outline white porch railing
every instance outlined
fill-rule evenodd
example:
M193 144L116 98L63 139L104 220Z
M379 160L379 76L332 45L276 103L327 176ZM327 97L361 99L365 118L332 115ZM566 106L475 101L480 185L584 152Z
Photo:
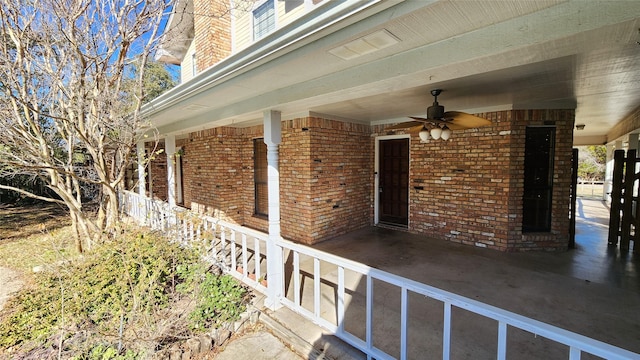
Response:
M522 345L530 342L537 337L545 338L541 352L533 356L537 358L558 358L558 354L573 360L580 359L583 352L607 359L640 359L640 355L554 326L349 260L281 239L276 245L283 251L282 278L271 284L282 284L282 289L269 294L284 294L274 303L280 303L330 331L348 343L364 352L369 359L407 359L410 355L433 358L438 356L423 351L439 350L443 359L451 359L457 349L451 345L457 343L456 336L464 336L464 328L474 326L479 329L472 336L482 338L481 351L488 351L492 354L473 354L474 358L494 357L498 359L521 358ZM200 247L205 251L207 259L246 284L263 293L267 293L268 281L266 249L268 238L267 234L179 209L170 209L166 203L142 197L135 193L125 191L120 193L121 208L124 213L153 228L164 231L183 243ZM385 341L391 337L400 341Z

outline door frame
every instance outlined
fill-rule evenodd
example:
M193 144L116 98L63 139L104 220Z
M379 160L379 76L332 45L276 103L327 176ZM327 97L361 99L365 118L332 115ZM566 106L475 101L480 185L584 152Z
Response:
M398 135L390 135L378 136L375 138L374 161L374 225L379 225L379 204L380 200L379 189L379 179L380 141L390 140L397 139L408 139L409 143L409 159L407 159L409 162L409 173L411 170L411 165L410 161L411 157L411 138L410 134L402 134ZM409 215L407 221L407 228L411 227L410 226L410 214L409 209L407 209ZM407 203L410 204L409 198L407 198Z

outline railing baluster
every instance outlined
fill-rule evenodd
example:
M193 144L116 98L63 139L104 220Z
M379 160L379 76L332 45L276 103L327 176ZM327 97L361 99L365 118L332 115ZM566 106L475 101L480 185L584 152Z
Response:
M301 287L300 280L300 273L299 254L297 251L291 250L293 253L293 263L294 269L293 268L294 291L294 301L296 306L301 306L301 296L300 285Z
M181 220L183 225L182 228L182 243L185 244L187 243L188 235L188 221L186 217L186 216ZM176 220L177 218L177 212L176 214Z
M498 325L498 348L497 359L500 360L505 360L506 358L507 342L507 324L501 321L500 321Z
M230 247L231 259L231 269L235 271L237 268L237 259L236 238L236 234L235 230L231 230L231 238L229 243Z
M450 302L444 302L444 317L443 340L443 360L450 360L450 351L451 329L451 307L452 307Z
M345 307L345 284L344 267L338 265L338 287L337 292L338 290L337 299L338 303L337 304L337 320L338 332L340 333L344 331Z
M408 326L407 322L408 314L408 292L406 287L401 287L401 329L400 344L401 342L400 351L400 356L401 360L407 360L407 336Z
M318 319L320 316L320 302L321 298L320 289L320 261L318 258L314 258L314 272L313 276L314 280L314 316Z
M371 275L367 273L366 278L366 340L366 346L368 350L367 355L368 360L372 359L371 355L371 351L373 348L372 324L373 302L373 283Z
M216 225L208 221L206 222L207 226L207 230L206 228L205 233L211 232L208 235L209 241L211 241L211 245L209 247L209 258L212 263L216 262L216 229Z
M260 242L259 240L256 236L254 239L254 266L256 274L256 279L258 279L262 276L261 271L261 259Z
M207 241L210 241L210 244L206 244L208 245L208 249L210 253L209 256L211 263L215 263L216 260L215 255L216 231L215 233L216 228L215 224L208 221L207 222L207 229L205 232L207 239Z
M222 258L218 260L221 262L222 266L226 266L226 257L227 259L226 252L226 228L222 226L220 228L220 255L218 255Z
M569 359L572 360L580 360L581 358L581 353L580 349L577 348L572 346L570 349Z
M242 259L243 277L247 276L248 270L247 248L247 235L243 233L242 235L241 233L242 251ZM256 273L256 281L258 278L258 273Z

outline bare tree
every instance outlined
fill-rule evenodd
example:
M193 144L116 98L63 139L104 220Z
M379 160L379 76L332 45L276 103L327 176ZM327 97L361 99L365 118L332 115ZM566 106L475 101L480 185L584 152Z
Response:
M0 189L12 190L37 199L63 204L68 208L77 237L76 243L78 251L110 231L118 221L117 190L124 178L135 144L149 127L139 112L145 97L143 80L148 56L152 53L163 17L171 5L170 0L3 0L0 4L0 176L29 175L41 178L56 195L51 197L37 195L26 190L2 184ZM83 185L99 189L97 213L88 211L83 191ZM134 86L124 86L133 77ZM138 71L130 72L134 61Z

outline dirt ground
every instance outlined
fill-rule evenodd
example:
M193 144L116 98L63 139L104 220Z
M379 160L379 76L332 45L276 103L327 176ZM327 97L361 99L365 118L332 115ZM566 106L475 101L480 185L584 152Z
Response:
M27 238L63 227L69 224L68 218L64 210L57 205L49 204L33 204L17 206L4 204L0 204L0 246L3 250ZM24 281L21 271L4 266L0 266L0 310L2 309L9 298L24 285ZM35 245L33 252L41 251ZM31 256L28 253L22 252L22 256ZM12 252L3 252L3 256L6 256Z
M56 204L42 203L19 205L14 205L0 204L0 246L17 239L25 238L31 235L53 230L67 225L70 223L65 209Z
M17 292L22 286L23 282L19 273L11 269L4 267L0 267L0 310L2 310L5 304L9 299L13 293Z

